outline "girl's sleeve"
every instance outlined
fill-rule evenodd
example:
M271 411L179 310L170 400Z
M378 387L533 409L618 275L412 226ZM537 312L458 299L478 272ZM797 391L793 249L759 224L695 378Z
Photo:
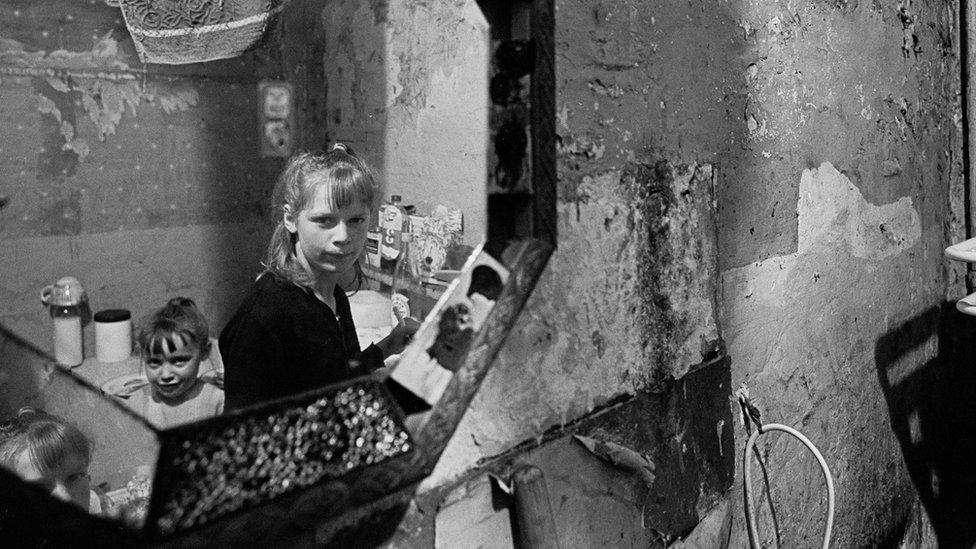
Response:
M384 366L382 350L376 345L371 343L367 348L360 353L359 360L366 372L371 372Z
M222 389L217 389L215 392L214 415L218 415L222 414L225 408L225 391Z
M222 333L219 339L219 347L224 366L224 409L231 410L241 408L268 400L273 372L281 370L280 365L282 359L281 338L273 331L268 329L255 319L241 323Z

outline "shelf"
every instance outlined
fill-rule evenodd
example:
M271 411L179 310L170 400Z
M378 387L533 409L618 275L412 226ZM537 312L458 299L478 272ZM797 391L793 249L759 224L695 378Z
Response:
M424 284L408 283L407 287L408 291L417 294L424 295L436 301L442 296L447 286L432 284ZM378 283L382 286L388 289L392 287L392 275L381 271L379 268L363 263L361 265L364 275L369 279Z

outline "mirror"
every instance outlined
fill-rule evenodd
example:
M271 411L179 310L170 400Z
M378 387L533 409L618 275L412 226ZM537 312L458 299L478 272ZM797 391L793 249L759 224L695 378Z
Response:
M8 470L29 478L49 491L56 490L58 498L100 515L111 516L134 528L142 528L148 511L148 500L155 462L160 446L155 430L143 420L62 368L51 363L44 353L5 329L0 328L3 344L0 348L0 362L3 366L1 414L6 420L0 427L0 458ZM48 455L38 463L28 463L26 448ZM60 469L69 468L64 473L48 474L49 469ZM34 427L19 439L17 432ZM87 473L87 478L75 478L79 473Z
M438 456L543 267L554 242L553 218L535 199L537 173L554 173L554 153L539 152L534 132L541 127L527 105L545 104L530 87L525 62L541 53L529 47L533 4L516 2L481 10L474 0L376 8L365 2L290 1L261 47L238 59L177 67L139 64L115 6L54 0L0 6L0 102L11 107L0 116L13 137L0 144L2 255L28 259L5 263L0 308L5 337L26 349L15 358L33 375L3 402L5 416L30 403L70 421L95 442L88 472L103 496L137 501L142 516L127 523L152 535L167 536L224 521L271 500L309 508L316 519L366 504L419 479ZM136 322L178 295L191 297L210 327L211 352L200 358L199 383L219 389L225 365L216 339L252 286L270 233L269 189L290 151L331 145L342 141L368 161L380 176L376 202L398 195L411 210L414 275L426 276L405 287L421 325L410 345L382 372L263 401L207 419L168 425L132 413L133 394L152 390L137 351L127 359L104 362L95 357L94 311L128 308ZM85 361L68 371L50 366L52 318L37 302L38 289L70 273L85 285L87 299L81 307ZM361 348L381 338L393 325L394 272L366 254L361 260L363 278L349 298ZM259 463L262 455L273 462L282 455L308 467L233 469L235 463ZM295 439L307 440L309 432L334 434L312 460ZM192 449L230 440L237 443L212 449L230 465L192 455ZM214 478L237 478L234 485L209 485ZM511 239L545 233L541 241Z

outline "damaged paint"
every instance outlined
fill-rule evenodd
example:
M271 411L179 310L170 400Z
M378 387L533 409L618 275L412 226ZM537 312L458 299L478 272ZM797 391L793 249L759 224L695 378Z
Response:
M359 150L369 151L380 175L380 194L386 196L396 194L422 201L440 197L465 212L465 242L475 244L483 236L482 227L486 227L485 174L491 174L489 186L518 171L509 164L500 169L485 131L490 127L522 128L516 119L506 119L508 124L493 126L488 86L492 42L488 25L476 2L468 0L429 3L389 3L380 14L369 3L342 1L321 10L325 115L330 139L347 143Z
M137 107L143 102L156 103L167 115L188 110L196 106L199 100L199 95L195 88L176 89L171 91L151 90L138 81L117 81L71 76L46 78L46 80L56 91L74 95L94 126L99 141L105 141L107 137L115 134L125 112L129 110L133 116L137 116ZM87 140L77 136L77 128L69 122L62 120L62 115L52 100L42 94L38 95L39 111L43 114L49 114L61 123L62 131L65 141L62 149L74 151L83 161L91 150Z
M602 159L606 151L606 146L601 138L591 136L582 132L581 134L575 134L567 135L556 143L557 154L562 155L566 155L590 161L598 161Z
M910 197L902 197L893 203L876 206L868 203L857 187L844 175L828 162L824 162L818 168L803 170L800 182L800 196L797 207L799 213L798 240L798 254L808 253L818 247L841 243L848 248L852 257L879 261L901 253L915 245L922 236L921 220Z
M40 113L50 115L59 123L60 135L64 138L64 143L61 148L66 151L69 150L73 152L77 155L78 161L83 161L91 151L86 139L75 137L75 128L72 123L62 118L62 114L55 102L45 95L39 94L36 96L38 104L38 110ZM48 78L48 83L56 82L63 83L62 79ZM55 89L59 89L59 86L52 85Z
M156 102L168 114L184 111L197 105L199 93L193 88L171 91L151 90L137 78L137 71L121 60L118 41L109 32L96 40L91 50L86 52L76 52L64 50L27 52L23 44L14 40L0 38L0 62L6 73L39 77L56 93L71 95L83 109L94 126L99 141L105 141L106 137L114 134L127 108L135 117L137 106L143 102ZM52 92L36 85L38 110L42 114L51 116L57 121L63 139L62 150L74 152L82 162L91 152L89 141L80 134L75 122L62 115L56 101L45 94Z
M720 350L722 345L718 326L716 293L717 265L715 202L713 172L710 164L674 166L662 160L653 166L637 165L623 178L639 207L638 230L649 237L638 242L638 278L640 286L641 304L637 318L646 339L643 345L648 363L654 365L653 370L644 374L645 382L654 385L666 377L679 378Z
M813 293L807 287L836 272L837 268L848 270L854 263L851 258L881 261L902 253L916 244L921 237L921 222L910 198L903 197L893 203L876 206L868 203L851 181L827 161L818 167L804 170L800 181L800 197L797 204L798 227L798 250L793 253L774 257L761 262L723 272L724 295L732 297L742 304L752 303L745 308L790 306L817 310L817 303L830 298L825 294L837 290L831 284ZM797 276L807 262L805 257L830 254L833 258L829 275L818 270ZM744 314L738 321L747 326L752 319L752 314ZM841 251L848 259L842 260L833 255ZM762 344L771 355L770 341ZM740 309L736 304L732 311Z
M828 343L824 340L842 335L819 329L825 314L844 318L849 314L837 311L854 305L849 296L862 295L861 302L874 293L885 294L874 281L878 264L904 253L918 243L921 237L921 221L910 197L902 197L894 202L877 206L868 203L856 186L828 161L802 172L797 206L798 226L798 251L723 272L723 295L727 296L729 305L726 314L736 319L736 328L727 335L730 355L753 357L749 368L761 370L770 378L793 379L792 369L809 360L798 350L808 348L811 337L828 357L832 348L843 354L850 347L850 342ZM807 390L814 391L831 386L835 375L844 375L830 367L818 374L811 364L805 367L815 381ZM843 338L856 337L856 331L842 326ZM786 309L809 314L788 315ZM767 320L772 318L782 319L772 325Z
M360 127L379 122L387 109L397 108L401 113L417 113L431 106L430 94L438 89L437 80L455 80L459 59L464 59L476 45L465 37L478 36L487 29L487 24L475 3L468 0L454 0L429 4L394 4L385 8L381 15L368 3L358 2L346 9L329 8L322 11L323 24L332 31L326 35L324 55L328 88L327 107L331 121L338 126ZM437 55L432 55L429 43L424 40L416 40L416 36L437 37Z
M912 13L911 8L911 0L905 0L897 2L896 7L900 21L901 19L903 30L903 39L902 50L905 58L916 56L921 52L918 37L915 31L915 18Z
M89 72L100 77L111 79L115 71L132 70L121 58L118 49L118 41L114 40L110 31L97 40L90 51L79 52L64 50L54 50L49 53L44 51L27 51L23 44L15 40L0 37L0 65L7 69L21 68L39 71L49 70L52 75L59 71L74 70ZM103 75L98 75L99 70L106 71Z
M455 0L451 2L438 2L423 6L412 3L396 4L395 11L405 11L390 19L395 23L389 30L392 43L401 44L390 58L390 70L397 85L392 100L392 105L411 110L428 107L427 93L438 89L430 83L441 74L447 76L456 71L456 60L461 58L472 45L464 43L463 36L477 36L487 28L486 23L475 3L468 0ZM440 51L446 55L434 65L430 61L430 50L426 44L413 40L401 41L400 37L418 34L424 36L435 36L441 38Z
M195 88L190 87L182 89L178 89L168 93L157 94L155 97L164 113L171 114L186 111L198 104L199 100L199 94Z
M77 156L79 162L83 161L90 153L90 147L86 139L75 137L74 126L66 121L61 121L60 129L60 133L65 142L62 146L62 150L74 152Z
M607 394L608 381L639 370L613 361L641 361L646 355L626 349L643 330L612 324L594 298L610 300L627 319L638 313L631 301L652 277L635 271L638 244L656 211L628 199L615 215L610 191L626 168L606 121L632 125L637 160L653 170L652 151L663 150L684 162L714 162L721 170L722 258L731 269L723 273L723 326L736 378L754 380L766 416L799 427L817 443L847 489L839 491L836 537L839 546L874 546L884 532L897 527L899 509L915 494L879 388L873 353L878 338L893 325L931 305L943 289L938 251L945 238L940 216L949 161L936 161L934 153L959 152L944 123L960 124L953 77L959 60L932 46L937 33L955 37L950 9L913 2L901 21L894 4L826 0L798 5L756 2L734 7L730 20L697 18L698 7L660 6L637 2L612 4L621 11L653 10L662 24L639 35L620 23L592 24L593 6L559 3L557 31L557 130L560 136L560 245L550 265L560 275L544 277L524 312L458 433L476 435L483 446L470 452L479 458L510 447L563 419L574 421L586 413L594 395ZM820 531L821 477L808 475L779 441L770 444L770 475L785 546L806 546ZM652 88L647 98L608 99L590 84L595 80L627 83L626 89ZM610 153L593 162L578 136L606 139ZM681 79L691 59L708 64L709 70L692 72L698 88ZM903 63L903 51L914 50L916 30L932 62L917 55ZM606 353L599 359L592 335L601 319ZM736 455L730 438L707 457ZM668 413L641 418L655 427L668 423ZM467 442L456 438L442 459L451 457ZM473 463L454 458L443 469L449 472ZM633 70L629 54L655 62ZM802 254L799 242L797 216L803 218ZM918 372L921 359L911 359L907 371ZM687 28L694 32L664 34L662 30ZM693 472L706 460L688 460ZM718 3L701 13L722 13ZM677 497L660 498L674 509ZM743 534L731 547L747 546ZM644 381L635 375L620 385ZM702 105L718 105L715 116Z
M514 467L530 462L544 471L562 546L663 547L665 541L682 537L715 506L733 482L734 458L731 452L721 453L720 447L733 445L732 419L728 401L730 360L726 357L710 363L679 380L668 381L659 393L640 392L572 423L554 427L534 440L527 440L514 451L480 461L468 474L489 474L508 479ZM462 425L491 423L495 418L483 416L484 410L472 407L462 421ZM435 496L438 490L425 481L418 490L421 498ZM445 507L468 495L459 490L443 499ZM456 474L463 469L452 463L442 471ZM524 408L513 420L531 418ZM493 407L510 409L506 401L496 401ZM446 453L436 467L435 477L442 468ZM455 435L452 445L463 441Z
M625 92L621 86L615 83L607 84L598 79L595 79L587 83L588 88L593 91L597 95L613 98L618 98L624 95Z
M923 244L922 223L913 198L904 196L880 205L870 204L851 180L828 161L802 171L797 202L798 245L796 251L722 272L723 326L729 354L739 365L738 379L749 382L762 407L764 415L800 427L832 461L832 473L847 483L895 490L907 480L894 464L881 485L874 479L876 468L863 466L865 458L875 461L892 455L901 464L898 441L891 435L888 414L863 412L885 404L879 378L894 383L903 378L917 375L926 358L938 352L928 341L885 370L876 362L880 338L903 318L930 305L939 292L930 288L928 266L918 260L925 252L914 253ZM784 479L801 475L807 463L789 459L782 448L773 447L768 465L770 478ZM817 500L795 495L797 487L779 481L770 498L793 498L792 510ZM849 522L839 529L852 539L865 539L875 534L859 530ZM792 511L780 516L781 524L794 524L793 533L807 518ZM874 504L875 499L850 496L839 508ZM821 490L816 484L804 484L803 492ZM765 517L761 528L771 527ZM844 545L861 546L853 541Z

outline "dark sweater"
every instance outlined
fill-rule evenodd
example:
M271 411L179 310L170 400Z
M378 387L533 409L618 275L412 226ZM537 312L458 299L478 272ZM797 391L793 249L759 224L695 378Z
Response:
M257 281L219 337L219 349L225 367L224 380L226 408L230 410L318 388L365 374L382 364L382 351L373 344L361 352L347 297L338 285L335 290L336 314L309 291L270 273L264 273ZM350 369L350 359L358 360L361 366Z

